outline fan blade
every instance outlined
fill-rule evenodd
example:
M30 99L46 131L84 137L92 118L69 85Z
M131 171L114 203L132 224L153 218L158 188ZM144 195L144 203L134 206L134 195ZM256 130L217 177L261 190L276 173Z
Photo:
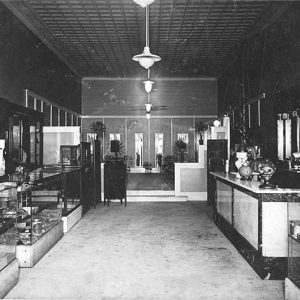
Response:
M132 111L144 111L145 109L146 108L136 107L129 107L128 109Z
M153 106L151 109L151 110L156 111L160 110L164 110L168 109L168 106L164 105L160 105L162 106Z

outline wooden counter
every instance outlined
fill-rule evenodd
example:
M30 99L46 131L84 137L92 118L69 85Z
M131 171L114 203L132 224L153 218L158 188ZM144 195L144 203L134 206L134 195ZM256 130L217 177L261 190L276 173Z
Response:
M239 188L240 189L249 190L247 191L252 192L258 194L285 194L289 193L294 194L300 193L300 188L296 189L286 188L264 189L259 188L260 182L256 180L252 179L253 180L246 180L236 179L235 174L236 173L231 173L227 174L220 172L211 172L211 174L218 178L218 180L222 181Z
M282 279L286 278L288 249L288 226L287 203L293 206L293 212L294 216L290 216L290 219L299 219L300 213L300 189L285 189L281 188L269 189L262 189L258 187L261 183L256 180L246 180L236 179L234 174L228 174L213 172L211 173L216 181L215 190L215 197L214 210L215 222L262 278L264 278L269 274L272 279Z

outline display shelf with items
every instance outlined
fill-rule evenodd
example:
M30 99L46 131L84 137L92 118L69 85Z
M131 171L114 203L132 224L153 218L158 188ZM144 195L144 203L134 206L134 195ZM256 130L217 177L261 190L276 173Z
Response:
M286 290L285 288L286 299L300 299L300 196L290 197L287 204L288 224L288 275L285 281Z
M60 160L62 168L66 167L75 166L79 166L80 164L80 145L61 145L60 148Z
M23 214L18 208L17 195L17 189L15 184L7 183L0 183L0 299L7 294L10 289L17 283L18 279L18 264L16 258L17 230L17 220L22 218Z
M91 166L91 144L88 142L81 142L80 144L76 145L61 145L60 148L60 161L62 168L69 167L80 166L82 167Z
M61 220L61 209L57 207L59 195L56 191L52 191L39 190L39 187L32 182L24 182L22 185L18 186L18 203L19 209L25 214L17 223L18 236L17 251L16 251L20 267L31 267L63 236L63 226Z

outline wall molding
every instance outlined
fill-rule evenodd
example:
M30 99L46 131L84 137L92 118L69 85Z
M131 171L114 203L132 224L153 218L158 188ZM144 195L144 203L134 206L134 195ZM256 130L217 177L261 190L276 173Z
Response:
M152 80L161 81L200 81L204 80L206 81L208 80L217 81L217 78L215 77L151 77ZM117 80L122 81L126 81L130 80L137 81L145 80L145 77L91 77L85 76L87 77L82 77L82 81L87 80L96 80L111 81L115 81Z
M218 116L216 115L187 115L183 116L179 115L155 115L151 115L150 121L152 119L163 119L167 118L172 119L178 118L182 119L201 118L218 118ZM141 118L146 119L146 116L144 115L131 115L127 116L121 115L82 115L81 118L83 119L104 118L102 119L109 118L124 119Z

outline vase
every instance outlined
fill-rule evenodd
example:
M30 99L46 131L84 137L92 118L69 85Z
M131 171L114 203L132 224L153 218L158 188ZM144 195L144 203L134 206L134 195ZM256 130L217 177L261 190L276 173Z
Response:
M179 154L179 162L183 163L184 161L184 149L180 149Z
M236 156L237 160L235 161L235 165L238 171L236 175L236 178L241 179L241 176L239 172L240 168L246 163L247 159L247 152L236 152Z
M251 167L248 165L242 165L239 169L239 173L241 177L241 179L242 179L246 180L251 179L252 171Z

